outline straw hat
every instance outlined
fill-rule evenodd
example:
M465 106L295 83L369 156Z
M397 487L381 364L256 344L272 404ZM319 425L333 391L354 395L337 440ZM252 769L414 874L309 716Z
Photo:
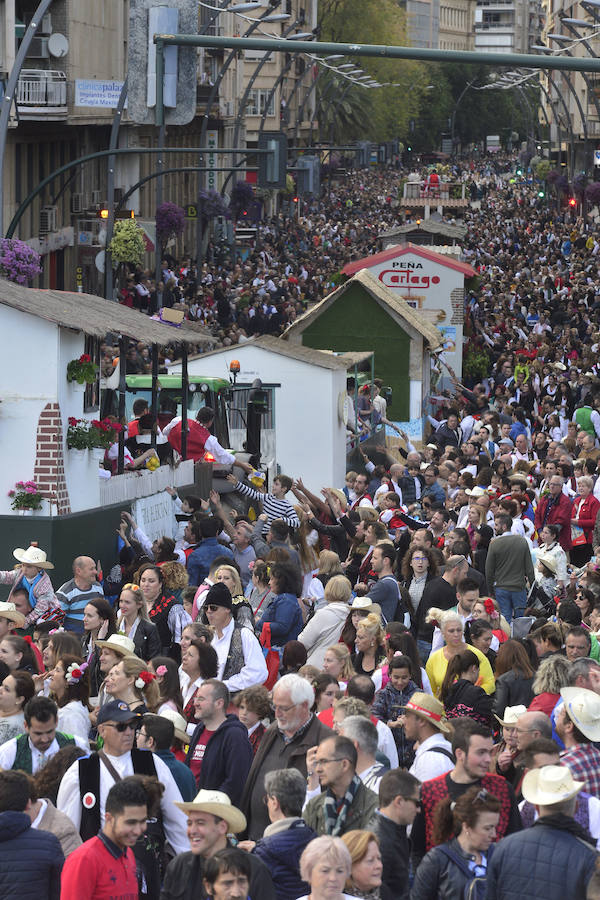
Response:
M32 565L42 569L53 569L54 565L47 560L47 554L42 550L33 544L25 550L22 548L16 548L13 552L13 556L21 563L28 565Z
M104 640L97 640L95 645L101 648L107 648L120 655L126 657L134 657L138 655L135 652L135 644L131 639L121 634L114 634Z
M420 692L415 692L405 706L401 707L401 711L408 711L413 713L418 717L428 722L440 731L444 733L450 732L451 728L445 716L445 710L443 704L436 698L431 695Z
M346 496L342 490L333 487L329 489L330 493L334 495L339 501L344 511L347 507L347 500Z
M13 622L16 628L22 628L25 624L25 616L16 610L16 606L13 602L0 601L0 618L8 619L9 621Z
M564 702L565 710L573 723L581 733L591 741L600 741L600 696L591 690L577 687L567 687L560 690Z
M240 810L233 806L227 794L214 790L201 789L192 802L176 802L175 805L185 813L194 812L205 812L222 819L228 823L230 833L238 833L244 831L247 825L246 817Z
M504 715L504 719L502 719L496 715L494 716L503 727L510 727L514 726L520 717L522 715L527 712L527 708L523 705L517 705L512 707L508 706L505 708Z
M367 613L376 613L377 615L381 615L381 608L379 604L373 603L368 596L363 596L361 597L355 597L350 607L351 611L357 611Z
M557 561L555 557L551 554L542 552L537 554L536 559L536 563L541 563L547 568L554 574L558 573L557 572Z
M466 489L465 494L470 497L478 498L482 497L486 495L485 489L480 486L476 486L472 489Z
M554 805L572 798L584 788L584 782L574 781L570 770L567 766L558 766L551 765L528 771L524 777L522 785L522 793L524 798L533 805L542 806Z

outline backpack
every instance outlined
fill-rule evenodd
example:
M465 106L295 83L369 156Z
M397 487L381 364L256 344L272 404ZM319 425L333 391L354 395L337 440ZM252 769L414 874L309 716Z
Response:
M476 876L469 868L463 859L459 856L448 846L439 845L437 848L457 866L468 879L463 891L462 900L485 900L486 894L486 876ZM493 845L490 845L487 856L488 864L493 850Z
M449 759L454 763L456 762L455 756L451 751L444 747L438 746L434 746L429 748L428 752L436 752L441 754L445 756Z

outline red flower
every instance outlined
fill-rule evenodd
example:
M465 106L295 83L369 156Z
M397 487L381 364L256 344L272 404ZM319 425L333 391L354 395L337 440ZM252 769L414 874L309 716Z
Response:
M139 677L143 680L144 684L148 684L156 678L155 674L145 670L140 673Z
M494 601L489 597L485 599L484 603L484 607L487 614L490 615L495 611Z
M80 669L76 668L77 669L73 669L71 673L71 677L75 679L79 679L81 678L83 673L82 673Z
M70 426L75 426L77 425L79 420L78 419L73 417L69 417L68 420L69 427Z
M80 364L81 363L87 363L91 362L91 356L87 354L82 354L79 359Z

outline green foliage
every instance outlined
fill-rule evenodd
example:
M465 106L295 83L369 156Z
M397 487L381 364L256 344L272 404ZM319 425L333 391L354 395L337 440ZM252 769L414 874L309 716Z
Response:
M466 353L463 360L463 373L478 380L485 378L489 374L490 368L490 360L488 354L482 350L477 350L473 348L469 348Z
M113 237L108 248L114 261L119 264L128 263L132 265L141 265L145 250L145 243L142 230L135 221L129 220L116 220Z
M541 159L534 167L534 172L537 178L541 180L541 181L545 181L550 170L551 164L549 160L545 159Z
M418 115L421 86L427 84L425 67L419 62L369 58L357 58L355 64L382 84L393 83L401 86L370 89L352 86L339 105L334 98L333 103L326 102L318 114L323 136L329 138L331 126L338 111L343 121L334 132L337 137L381 141L406 135L410 118ZM319 0L319 24L321 28L321 40L353 43L358 40L362 43L403 46L407 44L406 27L406 13L395 0ZM322 75L320 82L333 77L341 83L337 95L338 101L349 82L342 77Z

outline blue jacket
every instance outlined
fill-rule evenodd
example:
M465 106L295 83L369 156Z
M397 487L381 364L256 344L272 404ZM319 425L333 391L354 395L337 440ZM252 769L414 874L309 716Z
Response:
M317 835L302 819L297 819L286 829L258 841L253 851L265 864L269 870L274 883L277 900L295 900L300 896L310 893L310 887L300 879L300 858L304 849Z
M154 750L153 752L165 763L171 772L184 802L190 802L194 800L197 792L195 779L193 773L184 763L180 762L170 750Z
M233 805L239 806L245 784L253 759L253 752L246 728L235 715L229 714L207 743L196 788L222 791L228 795ZM205 726L201 722L194 730L186 757L186 765L190 765L196 746Z
M544 818L540 818L530 828L504 838L498 843L488 868L486 900L548 900L584 900L589 880L594 872L597 855L596 849L565 829L544 824ZM573 822L565 815L564 822ZM553 822L560 817L552 816Z
M218 542L217 538L204 538L199 545L190 555L187 560L187 569L190 585L199 586L204 580L208 576L211 565L214 559L219 556L227 556L233 558L233 553L228 547Z
M29 816L25 812L5 811L0 814L0 897L4 900L58 900L60 893L60 874L65 860L58 838L49 832L32 828Z
M298 600L295 595L288 593L277 595L272 599L257 624L259 631L264 623L271 623L271 629L272 645L283 646L289 641L297 639L304 626Z

